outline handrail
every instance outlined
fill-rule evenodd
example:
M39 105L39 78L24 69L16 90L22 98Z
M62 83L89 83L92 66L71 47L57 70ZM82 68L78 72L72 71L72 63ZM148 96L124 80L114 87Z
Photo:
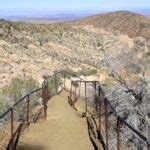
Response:
M43 88L44 87L40 87L40 88L34 90L27 94L21 98L15 103L7 109L4 113L0 115L0 119L1 119L10 112L10 110L14 107L19 103L24 100L27 96L31 95L36 92L37 92ZM53 75L45 77L47 78L47 79L56 75L63 72L64 71L59 71L61 72L54 73Z
M42 88L43 87L39 88L30 92L31 93L27 94L21 98L10 107L1 115L0 114L0 119L1 119L6 115L8 114L11 109L12 108L19 104L21 101L25 100L25 98L26 98L30 95L35 94L33 93L37 92L42 89Z
M105 95L105 94L101 87L99 82L97 81L93 81L97 83L98 83L99 89L95 89L98 90L99 90L99 93L100 91L102 98L103 96L104 102L106 102L109 106L110 108L113 112L117 120L118 118L120 121L120 123L125 123L123 124L127 127L136 135L141 139L148 145L149 145L149 142L147 137L141 133L130 124L119 115L118 114L114 107L113 107L111 103ZM89 82L91 81L86 81L83 79L81 80L84 82ZM76 80L79 82L81 81Z
M57 72L49 76L46 76L46 79L50 78L57 75L58 74L59 74L65 71L60 71L58 72Z
M105 100L110 107L117 119L118 119L123 123L137 135L143 140L147 143L147 139L148 140L146 136L145 136L133 127L119 115L118 114L115 109L111 104L107 97L106 97L104 92L103 91L101 87L100 88L100 89L104 96L104 102Z
M77 78L84 82L87 80L85 80L81 78L76 76L69 72L64 70L64 71L61 72L65 72L71 75L72 76ZM93 85L89 83L89 82L91 82L92 81L87 82L90 86L95 87ZM92 82L97 82L98 81L94 81Z
M33 89L32 91L28 93L24 96L22 97L18 100L11 106L2 114L0 116L0 120L4 118L9 112L10 119L9 119L11 127L10 130L10 134L11 132L10 137L11 135L8 147L10 147L10 149L15 149L16 143L14 140L16 134L21 134L19 133L18 133L21 129L18 130L18 128L16 129L14 129L14 120L15 122L14 115L14 110L15 106L17 106L20 102L24 101L27 102L27 107L26 105L27 110L26 111L26 115L25 119L21 119L19 122L19 124L24 123L22 122L26 122L28 127L29 123L29 116L30 100L30 96L31 96L35 93L36 93L41 90L42 90L42 96L43 104L44 116L46 120L47 112L46 114L47 108L47 102L48 98L50 98L47 92L47 88L45 84L44 85L45 79L44 82L43 81L42 86L37 89ZM49 78L53 76L55 76L59 73L56 73L51 76L49 76Z
M145 136L137 130L132 126L125 120L120 116L119 116L111 104L108 100L107 98L105 99L108 104L113 112L115 113L116 118L117 118L123 123L137 135L144 141L147 143L147 137Z
M120 116L118 114L115 109L111 104L107 97L106 98L105 94L102 89L99 82L97 81L93 81L94 82L98 83L99 87L101 91L101 93L104 97L105 101L107 102L114 114L115 114L116 118L119 118L121 122L122 122L131 130L143 140L147 143L148 142L148 138L141 133L133 127L126 121ZM87 83L92 82L92 81L88 81L87 81L81 78L77 77L78 78L82 80L84 82L89 82ZM72 75L72 74L66 71L65 72L67 73L71 75ZM89 84L90 85L94 88L95 88L93 85Z
M87 81L79 77L74 76L75 77L79 79L80 80L76 80L74 81L85 82L88 84L96 90L101 93L102 98L103 96L104 102L105 104L109 106L109 108L113 111L113 115L114 114L116 119L118 120L119 118L120 123L124 123L125 126L129 128L132 132L145 142L146 142L147 146L149 144L148 142L148 138L144 135L141 133L131 125L124 119L119 115L118 114L114 107L112 105L108 98L106 96L104 92L101 87L100 83L97 81ZM2 114L0 115L0 119L3 119L7 114L13 110L13 108L21 102L25 100L28 101L28 99L26 98L28 98L33 94L41 90L44 90L44 84L42 84L42 87L33 90L21 98L10 107ZM57 72L49 76L45 77L45 81L46 80L50 78L55 76L55 77L59 74L65 75L63 74L66 73L72 76L74 75L73 74L67 71L63 70L58 72ZM92 82L97 84L95 87L93 84L89 84ZM43 111L46 111L47 107L43 107L46 109ZM108 114L105 114L105 117L107 117ZM99 88L97 90L97 85ZM46 117L46 112L44 112L45 114ZM107 108L106 106L105 110ZM45 101L44 104L45 106ZM71 90L70 92L72 92ZM106 119L108 118L104 118ZM86 87L86 84L85 85ZM100 101L99 102L100 104Z

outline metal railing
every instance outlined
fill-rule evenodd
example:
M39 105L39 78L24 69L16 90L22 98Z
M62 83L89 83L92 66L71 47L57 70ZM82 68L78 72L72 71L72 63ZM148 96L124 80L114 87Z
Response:
M97 138L101 145L102 145L103 149L108 150L109 148L109 126L111 126L110 122L109 121L109 113L110 109L113 113L113 114L116 119L116 130L117 138L116 136L117 142L117 150L120 150L121 137L121 133L120 131L122 126L124 125L130 130L137 136L146 143L147 147L149 146L148 139L147 137L142 134L128 123L128 122L118 115L103 91L98 81L85 81L84 79L78 78L74 81L70 80L70 86L68 89L65 84L67 76L72 76L72 74L66 71L61 71L49 76L45 77L45 79L42 85L40 88L32 91L21 98L12 106L5 112L0 116L0 121L2 121L6 118L9 128L10 131L8 136L9 136L7 149L11 149L12 150L16 149L18 139L20 134L23 127L24 126L29 126L29 125L32 121L30 114L32 109L31 110L32 96L35 94L39 93L36 100L37 102L41 97L42 99L42 105L40 113L43 113L44 115L45 120L47 116L47 103L50 98L56 94L57 94L63 89L64 89L70 92L69 100L71 100L71 104L75 109L75 104L77 101L77 86L73 92L73 84L74 82L79 83L79 92L78 94L80 98L81 92L81 84L84 84L84 88L85 112L83 112L83 116L87 117L88 128L94 136L96 138ZM87 86L89 86L93 88L94 92L94 97L93 101L95 102L96 108L95 114L92 114L88 109L87 90ZM25 114L21 117L15 118L15 114L17 105L18 106L20 107L25 106L24 111ZM91 117L96 127L96 133L94 130L89 120L89 116ZM58 82L58 78L62 78L64 82ZM102 128L103 124L105 126L105 130L106 131L102 132ZM96 150L98 147L96 148L96 143L93 143L95 141L92 141L92 142ZM73 93L75 95L74 100L72 97ZM97 119L98 117L98 123L95 119L95 115ZM24 103L20 106L19 106L22 102ZM104 115L104 119L102 121L102 119ZM91 115L87 115L91 113Z
M16 149L17 143L22 129L28 127L31 122L36 122L40 114L43 112L44 117L46 120L47 114L47 103L49 99L50 99L52 95L49 92L50 89L48 89L49 86L47 81L53 77L55 78L55 87L56 91L55 94L57 94L57 85L56 77L58 74L62 74L62 72L59 73L56 73L49 77L45 78L44 82L43 82L41 87L32 91L24 96L18 100L2 114L0 116L0 121L5 127L6 128L5 131L7 130L7 132L5 136L7 136L5 149L12 150ZM33 115L32 109L34 112L34 108L36 108L36 106L40 106L40 110L34 114ZM20 112L21 112L21 114L17 114ZM31 103L35 102L34 103L34 104ZM0 129L3 130L3 129L4 128Z
M110 111L112 116L113 115L116 121L116 126L115 124L116 130L116 146L117 150L121 150L121 128L125 127L126 128L132 132L135 136L135 138L138 138L148 149L150 145L148 138L139 131L136 129L124 119L120 116L118 114L115 109L112 105L107 97L106 97L104 92L99 83L100 82L94 81L86 81L82 79L82 80L71 81L71 86L72 87L73 81L74 82L76 82L80 84L81 83L84 83L84 87L85 87L84 91L85 95L85 116L88 118L88 115L86 115L88 113L90 114L92 112L89 112L87 103L87 85L90 85L94 90L95 92L93 101L94 99L95 103L96 101L97 109L95 113L98 115L95 115L98 120L98 122L94 121L95 124L96 122L97 129L96 127L97 137L103 148L103 149L108 150L110 148L109 139L110 134L109 131L109 127L111 126L111 122L109 121ZM92 126L91 127L89 121L88 124L90 127L92 133L95 134ZM70 99L72 94L73 93L71 88L70 92ZM102 126L105 126L104 131L103 133L102 131ZM91 115L92 119L94 119L94 114ZM77 95L76 90L75 90L74 94ZM97 143L94 143L94 148L96 144ZM102 117L104 117L104 118L102 121ZM98 149L98 146L97 148L94 149ZM73 107L75 107L74 105ZM125 130L124 132L126 132ZM133 140L135 140L134 138ZM80 94L80 91L79 92ZM93 144L93 141L92 142Z
M30 107L31 100L30 97L35 93L39 92L44 88L40 88L35 90L34 90L29 93L21 98L14 104L5 112L1 115L0 116L0 121L5 124L7 125L6 129L10 130L11 131L7 133L8 139L8 144L7 149L12 149L12 150L16 148L17 143L21 128L26 124L26 126L28 126L30 122L30 116L29 118L30 109L31 105ZM20 111L17 109L21 109L20 110L22 114L23 115L17 113L20 113L16 111ZM25 114L22 113L24 112Z

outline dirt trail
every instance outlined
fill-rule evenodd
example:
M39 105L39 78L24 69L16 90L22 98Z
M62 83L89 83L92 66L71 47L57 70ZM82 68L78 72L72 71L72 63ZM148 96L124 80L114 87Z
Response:
M86 118L81 118L77 112L72 109L69 105L67 101L67 94L66 92L62 92L61 94L54 97L49 101L48 106L48 116L47 121L42 121L35 124L31 124L29 128L24 133L21 138L19 143L18 150L93 150L93 147L89 138L87 127L87 125Z

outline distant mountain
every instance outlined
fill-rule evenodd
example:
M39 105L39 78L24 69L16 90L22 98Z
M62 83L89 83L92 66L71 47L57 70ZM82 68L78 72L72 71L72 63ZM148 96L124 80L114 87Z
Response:
M110 30L116 33L117 32L124 33L122 34L127 34L131 37L140 36L147 38L149 38L150 36L150 18L142 15L126 11L117 11L119 12L115 12L103 14L91 16L84 19L79 20L72 23L75 23L79 25L92 25L95 27L99 28L103 28L107 30Z
M94 15L98 16L95 14L101 14L108 13L108 16L110 11L111 10L102 10L104 9L99 10L95 9L96 10L66 10L68 11L62 10L59 11L38 9L19 9L15 8L17 9L0 9L0 18L1 18L12 21L21 21L35 23L47 23L56 22L69 21L81 19L90 16ZM134 12L139 13L146 16L150 15L150 9L133 9L130 11ZM118 15L118 16L119 17L123 15ZM122 14L124 15L126 14ZM127 12L126 13L127 15Z
M50 21L60 21L65 20L63 21L72 20L80 19L82 18L96 14L97 13L93 10L94 11L87 11L89 10L83 11L78 11L74 10L70 11L57 11L45 10L41 10L19 9L15 9L11 10L0 10L0 18L1 18L12 21L13 20L18 21L22 21L31 20L29 21L35 20L40 22L41 21L45 20L49 22Z
M146 9L145 8L141 9L136 9L132 11L135 12L148 16L150 16L150 9Z

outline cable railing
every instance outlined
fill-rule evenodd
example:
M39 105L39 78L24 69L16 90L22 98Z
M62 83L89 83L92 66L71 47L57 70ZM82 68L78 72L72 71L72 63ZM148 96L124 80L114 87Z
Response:
M7 145L5 145L6 149L10 149L12 150L16 149L16 148L21 131L28 127L31 122L36 122L40 115L46 119L47 117L47 103L51 97L59 93L64 89L70 92L68 99L69 104L75 109L77 110L76 106L75 106L78 101L80 97L84 100L84 108L82 116L87 118L88 128L89 133L92 142L95 149L99 149L100 146L95 147L100 144L104 150L112 149L109 143L110 133L109 129L111 126L110 118L110 111L115 119L116 137L116 142L115 142L117 150L122 150L121 144L122 136L121 137L122 132L121 131L124 126L127 128L142 141L145 143L146 147L149 147L150 145L148 138L137 130L124 119L120 116L118 114L115 109L111 104L109 100L106 96L98 81L87 81L81 78L74 76L73 75L74 79L68 79L67 75L68 76L72 77L72 73L65 71L61 71L53 74L53 75L45 77L43 83L41 87L32 91L21 98L6 111L0 115L0 123L3 123L7 132L8 139ZM38 111L33 109L38 108ZM90 103L89 102L90 99L92 99ZM97 140L95 143L95 138ZM94 140L92 140L94 136ZM78 83L78 85L75 84ZM97 143L98 140L98 144Z

